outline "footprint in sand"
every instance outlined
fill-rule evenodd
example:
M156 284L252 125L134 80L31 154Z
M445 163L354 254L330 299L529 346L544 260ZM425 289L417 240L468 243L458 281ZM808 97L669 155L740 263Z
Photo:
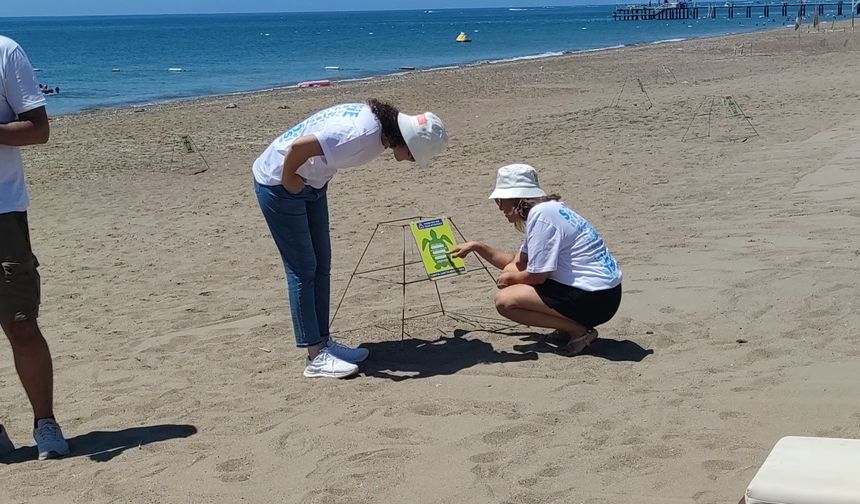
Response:
M447 408L441 405L432 403L422 403L408 408L414 413L424 416L446 416L451 413Z
M737 418L742 418L746 416L744 413L736 411L721 411L718 415L721 420L727 420Z
M219 479L224 482L238 482L250 480L250 474L249 469L251 465L250 459L245 457L226 460L215 465L217 471L219 474Z
M493 478L501 478L502 464L498 462L503 458L503 452L484 452L473 455L469 457L469 461L475 464L470 471L480 479Z
M642 454L651 459L671 459L680 457L683 455L683 451L679 448L667 445L654 445L645 447L641 450Z
M604 431L610 431L614 429L617 423L611 420L605 419L606 420L601 420L590 425L592 428Z
M737 468L738 464L734 461L718 459L713 459L711 460L707 460L702 463L703 468L707 470L710 473L708 477L713 480L716 479L719 474L731 471Z
M489 463L498 461L502 456L502 452L484 452L482 453L476 454L469 457L469 461L476 463Z
M498 464L478 464L471 467L471 472L476 475L479 479L494 478L499 478L501 475L501 466Z
M526 435L534 435L538 433L538 429L536 425L523 424L507 428L501 429L485 434L481 439L486 443L492 445L499 445L508 443L519 437Z
M550 465L539 471L538 476L548 478L553 478L557 477L561 475L564 469L560 466Z
M534 486L538 483L539 479L537 478L526 478L518 481L518 485L528 488L530 488Z
M396 427L392 428L384 428L379 430L378 433L380 436L391 439L398 440L411 438L415 433L415 431L409 428L401 427Z

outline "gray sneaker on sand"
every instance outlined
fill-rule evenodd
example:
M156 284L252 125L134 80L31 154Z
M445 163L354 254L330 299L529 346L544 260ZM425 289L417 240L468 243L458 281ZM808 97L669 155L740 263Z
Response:
M365 348L355 347L351 347L338 341L333 337L330 336L326 344L327 349L331 354L340 359L350 363L356 364L365 360L369 354L369 350Z
M59 458L69 454L69 446L61 431L60 427L54 419L43 419L38 421L37 427L34 430L33 436L36 443L39 455L39 460Z

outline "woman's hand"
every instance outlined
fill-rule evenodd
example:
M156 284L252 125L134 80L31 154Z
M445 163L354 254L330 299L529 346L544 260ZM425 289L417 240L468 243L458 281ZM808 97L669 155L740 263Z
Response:
M518 282L515 281L516 273L506 271L501 274L497 280L497 288L502 289L508 287Z
M305 135L296 139L290 144L289 148L284 157L282 176L282 184L288 193L295 195L301 192L304 188L306 180L296 173L300 167L313 157L320 156L323 154L321 145L314 135Z
M459 245L450 251L449 254L451 257L460 258L467 256L470 252L474 252L480 243L476 241L469 241Z
M301 192L304 188L305 184L305 179L297 174L293 174L292 176L287 176L285 175L282 184L289 194L297 194Z

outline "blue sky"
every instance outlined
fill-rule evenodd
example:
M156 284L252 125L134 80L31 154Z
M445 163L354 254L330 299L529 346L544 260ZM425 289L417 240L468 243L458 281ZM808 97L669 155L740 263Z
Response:
M36 0L29 2L10 0L3 0L2 16L57 16L82 15L162 14L199 13L308 11L331 10L419 9L480 7L517 7L609 3L615 0L472 0L466 1L440 0L238 0Z

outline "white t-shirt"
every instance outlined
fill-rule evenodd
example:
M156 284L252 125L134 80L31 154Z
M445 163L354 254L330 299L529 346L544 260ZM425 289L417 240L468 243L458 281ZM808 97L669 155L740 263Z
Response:
M367 104L355 103L337 105L321 111L294 126L272 142L269 146L254 162L253 169L255 180L262 185L278 185L282 183L283 161L293 141L301 136L314 135L321 144L323 155L311 158L297 170L297 174L305 178L307 185L320 189L341 169L356 167L367 163L382 153L384 149L381 138L381 125Z
M615 260L592 225L579 215L560 202L550 201L536 205L530 210L526 223L526 237L520 251L527 256L527 272L532 273L550 273L549 278L557 282L587 291L595 291L613 288L622 282L622 273Z
M31 64L23 50L16 42L0 35L0 125L14 121L22 113L45 106L45 98L38 86ZM25 185L23 161L19 147L0 144L0 213L25 211L30 203Z

